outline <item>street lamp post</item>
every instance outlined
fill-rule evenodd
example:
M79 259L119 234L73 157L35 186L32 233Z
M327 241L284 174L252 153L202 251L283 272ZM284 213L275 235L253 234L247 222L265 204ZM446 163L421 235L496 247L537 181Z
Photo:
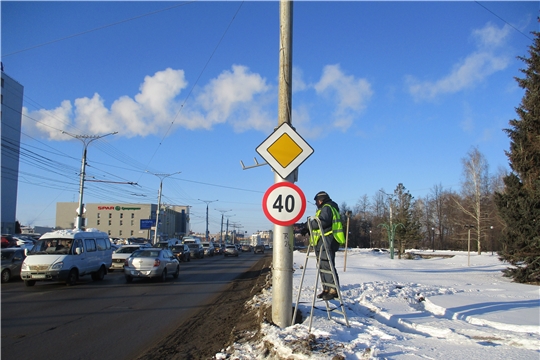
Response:
M169 174L151 173L147 169L146 172L160 178L160 184L158 194L158 201L156 213L156 222L154 234L153 244L157 244L157 239L159 224L159 217L161 204L162 188L163 180L167 177L177 174L181 172L177 172Z
M75 228L80 230L83 226L83 218L84 206L83 199L85 176L85 172L87 152L87 148L90 143L94 141L109 135L118 134L115 132L99 136L85 135L74 135L64 131L62 133L82 141L84 146L83 147L83 153L81 165L80 179L79 194L79 201L78 205L77 218Z
M432 232L431 236L432 234L432 252L436 251L435 250L434 239L434 232L435 228L433 226L431 229Z
M495 227L491 226L490 227L490 235L491 249L492 255L494 254L494 250L493 237L493 228Z
M231 211L232 211L232 209L226 210L224 210L214 209L222 213L221 222L220 239L220 247L224 246L223 245L223 227L224 213Z
M208 222L209 224L208 218L209 212L208 205L213 202L217 202L219 200L204 200L198 199L199 201L207 203L206 204L206 229L205 238L207 243L209 241L209 237Z
M471 228L475 228L474 227L473 225L465 225L466 228L468 228L468 266L470 266L470 236Z
M372 230L369 230L370 244L370 248L373 248L372 243Z

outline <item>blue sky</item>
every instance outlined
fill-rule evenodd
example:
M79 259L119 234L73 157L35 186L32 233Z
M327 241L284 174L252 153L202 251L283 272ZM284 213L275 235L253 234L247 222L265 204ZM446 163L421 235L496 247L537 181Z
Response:
M85 202L121 203L156 203L160 179L148 173L179 173L163 181L163 203L192 206L192 230L205 232L206 201L216 201L209 204L209 231L220 232L222 211L248 233L273 228L261 209L262 195L275 182L270 166L242 170L240 160L251 166L254 157L263 162L255 150L276 128L279 50L279 2L206 2L1 2L1 52L5 72L24 86L23 135L17 211L17 219L24 225L54 225L56 202L77 201L82 142L62 134L95 135L119 132L89 144L87 178L102 182L86 182ZM372 197L380 189L390 193L402 182L415 198L427 197L436 184L459 192L462 177L462 159L476 146L488 161L491 174L509 166L504 152L510 145L504 131L524 95L514 79L525 65L515 57L528 55L528 47L532 42L530 31L538 31L539 2L296 2L293 6L293 126L315 151L300 167L298 184L310 202L317 192L325 189L336 202L354 206L362 196ZM305 217L316 209L309 203ZM137 186L111 182L136 182Z

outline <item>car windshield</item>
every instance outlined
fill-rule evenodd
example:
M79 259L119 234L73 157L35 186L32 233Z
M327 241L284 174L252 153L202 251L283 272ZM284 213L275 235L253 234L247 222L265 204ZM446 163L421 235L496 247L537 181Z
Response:
M160 250L140 250L133 253L132 257L154 257L152 258L159 257Z
M172 251L179 252L184 250L184 247L182 246L174 246L173 248L172 246Z
M70 252L73 239L59 238L51 238L49 239L44 239L38 240L34 246L29 252L30 255L39 254L67 254Z
M2 251L1 254L1 260L8 260L12 258L15 252L11 251Z
M188 244L188 247L191 249L198 249L199 247L199 245L197 244Z
M124 254L128 253L132 253L141 248L139 247L131 246L129 246L125 247L121 247L114 252Z

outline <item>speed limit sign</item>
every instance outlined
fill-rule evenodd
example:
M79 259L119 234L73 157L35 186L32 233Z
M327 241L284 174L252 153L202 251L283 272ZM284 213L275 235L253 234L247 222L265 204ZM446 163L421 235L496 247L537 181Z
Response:
M286 182L279 182L270 187L264 195L262 204L263 210L267 218L274 224L282 226L288 226L297 222L304 214L306 207L306 201L305 196L300 188L292 183Z

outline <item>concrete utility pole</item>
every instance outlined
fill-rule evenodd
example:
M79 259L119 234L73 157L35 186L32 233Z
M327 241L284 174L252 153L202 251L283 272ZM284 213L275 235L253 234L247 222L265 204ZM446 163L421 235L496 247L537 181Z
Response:
M153 244L155 244L159 241L157 240L159 225L159 218L161 203L162 188L163 180L167 177L177 174L181 173L179 172L172 173L170 174L157 174L146 171L147 173L151 174L160 178L160 184L158 194L158 201L156 215L156 224L154 234Z
M275 324L282 328L290 326L292 322L292 288L293 266L293 246L294 238L292 226L283 226L274 224L274 229L272 297L272 319ZM280 0L280 40L279 63L278 118L278 126L287 123L291 124L292 102L292 25L293 1ZM294 183L297 172L295 171L285 179L275 172L274 177L274 183L289 182Z
M80 178L79 197L79 201L76 221L75 228L80 230L83 226L83 218L84 206L83 199L85 176L85 172L87 152L87 148L89 144L95 140L105 137L105 136L117 134L117 132L115 132L99 136L85 135L75 135L62 131L62 133L82 141L84 146L81 167Z
M221 222L220 239L220 247L223 247L223 227L224 213L231 211L233 210L231 209L227 210L223 210L215 209L215 210L220 212L222 213Z
M198 199L198 200L206 203L206 226L205 241L208 242L209 240L209 232L208 225L209 221L208 217L209 213L208 205L213 202L217 202L219 200L210 200L212 201Z

